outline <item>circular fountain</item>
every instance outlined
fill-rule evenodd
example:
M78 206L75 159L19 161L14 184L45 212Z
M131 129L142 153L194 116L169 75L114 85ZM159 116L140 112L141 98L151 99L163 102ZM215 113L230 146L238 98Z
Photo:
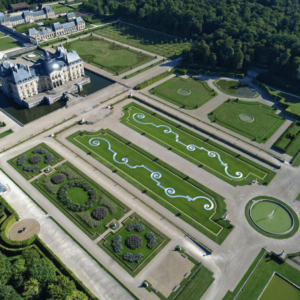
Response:
M293 229L294 225L294 219L292 213L285 206L278 202L272 200L262 199L263 200L254 201L249 210L250 217L253 223L261 230L267 233L277 235L283 235L289 233Z

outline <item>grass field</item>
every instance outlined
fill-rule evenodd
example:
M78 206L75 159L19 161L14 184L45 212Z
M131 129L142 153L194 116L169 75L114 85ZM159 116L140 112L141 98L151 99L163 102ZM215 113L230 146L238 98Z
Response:
M62 11L67 10L68 12L68 13L76 11L78 11L78 7L76 6L73 7L75 8L71 8L71 7L58 4L56 5L54 5L52 6L54 10L54 12Z
M150 30L144 29L130 25L119 23L115 25L102 27L94 32L100 35L135 47L166 57L173 57L181 55L182 51L185 49L189 50L192 44L188 42L178 39L159 33L153 32Z
M199 107L207 102L218 94L208 86L206 82L201 81L194 78L190 78L186 79L179 77L174 77L155 87L148 92L155 95L167 101L184 108L189 109L194 109ZM182 95L177 92L181 89L187 90L191 93L187 95Z
M254 140L259 143L265 143L280 127L286 119L282 117L275 114L276 109L258 102L250 102L230 99L218 107L212 112L208 116L210 120L215 122L220 125L233 131L250 139ZM248 114L254 117L254 121L249 123L241 121L239 118L239 114Z
M1 32L0 33L0 37L6 36L5 35L5 34Z
M78 132L68 137L70 141L110 168L129 182L170 210L210 237L221 243L229 233L234 226L220 220L220 216L224 215L226 206L224 200L221 196L206 188L189 177L154 157L145 151L127 141L122 141L122 138L110 130L101 130L98 132ZM88 143L92 138L96 138L94 143L101 142L96 146L92 146ZM128 160L128 166L123 162ZM218 223L213 220L218 218ZM116 155L112 155L114 151L116 151ZM110 143L111 151L108 143Z
M124 226L115 232L114 233L110 233L103 238L98 244L103 250L107 253L132 276L135 277L163 248L171 240L156 228L138 215L139 214L134 213L122 222ZM125 242L128 236L135 234L141 237L143 242L141 246L134 250L133 250L126 246ZM123 253L129 252L135 254L141 253L144 257L142 259L139 263L133 262L131 263L123 259ZM121 244L124 249L120 252L114 252L113 249L111 240L118 235L122 236ZM152 231L157 239L157 245L151 249L147 248L148 241L145 237L145 234ZM129 231L125 228L131 223L138 223L146 228L141 232L136 232L135 230Z
M24 178L28 180L38 175L42 169L43 169L49 165L53 166L60 162L64 160L64 158L45 144L43 143L42 143L19 155L9 160L8 163L21 174ZM27 161L34 155L40 155L42 158L41 162L37 164L31 164ZM38 170L34 172L28 172L23 170L23 167L28 165L33 166L39 166L39 170ZM52 162L47 164L44 163L45 159L45 155L49 154L50 152L54 157ZM18 166L17 163L19 157L23 156L24 154L26 157L25 164L22 166ZM37 153L32 153L33 150L38 148L42 148L47 150L47 153L43 154Z
M131 210L120 201L92 180L69 163L64 163L64 164L56 168L55 172L43 175L31 183L35 188L39 191L53 204L87 235L94 240L101 234L106 231L106 225L114 218L118 219L122 218L124 214ZM74 180L87 182L98 194L98 198L97 203L90 208L82 211L75 211L70 209L60 201L57 195L61 187L67 183L74 181ZM107 215L104 219L100 220L101 225L96 227L89 227L76 213L89 213L91 219L98 222L99 220L94 219L91 215L95 208L104 206L99 203L99 201L104 198L106 199L111 203L116 206L116 212L112 215L109 210ZM62 183L58 184L56 191L54 194L49 191L43 183L47 177L51 178L59 173L60 169L68 169L79 178L69 180L67 175L66 180ZM67 193L68 197L72 200L73 203L83 204L88 200L87 193L82 188L76 187L72 187Z
M1 133L0 134L0 139L5 137L13 133L13 130L11 129L8 130Z
M153 64L152 64L149 66L144 68L132 73L125 76L124 79L128 79L133 77L141 73L150 69L163 63L163 60L157 62Z
M255 267L258 263L261 257L263 258L252 275L249 280L243 288L236 299L239 300L257 300L271 278L274 272L276 272L298 286L300 286L300 280L299 271L284 261L272 252L268 254L263 248L247 272L233 292L229 291L222 300L233 300ZM287 299L289 299L287 295Z
M4 37L6 38L1 38L0 43L0 51L2 51L13 48L17 47L21 47L22 45L21 43L9 37Z
M134 51L128 49L124 47L120 46L116 44L110 43L97 37L87 37L68 43L64 44L65 48L69 51L76 50L83 60L87 62L91 62L95 65L99 67L103 67L108 70L112 72L116 72L121 73L145 63L153 59L153 57Z
M131 103L124 107L124 115L121 120L122 123L151 139L155 141L179 155L210 172L225 181L235 186L249 184L256 179L261 183L268 184L272 179L276 173L239 155L220 145L215 143L176 123L167 119L162 116L134 103ZM211 152L215 152L219 154L221 160L229 166L227 170L228 174L226 174L226 170L217 157L209 157L208 152L198 149L191 151L187 149L187 145L194 145L200 148L204 148ZM240 177L235 174L240 171L243 177L235 179L229 176ZM168 134L164 133L168 126L174 133ZM149 125L143 124L137 122L150 123L157 126ZM137 117L144 114L144 118L140 119ZM175 134L179 135L177 143Z

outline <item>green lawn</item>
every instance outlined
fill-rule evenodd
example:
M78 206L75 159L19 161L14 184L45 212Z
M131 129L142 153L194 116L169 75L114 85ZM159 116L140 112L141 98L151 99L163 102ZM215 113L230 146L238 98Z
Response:
M125 76L124 79L128 79L133 77L152 68L159 65L163 63L163 60L157 62L153 64L152 64L149 66L144 68L132 73Z
M22 45L21 43L9 37L4 37L6 38L1 38L0 43L0 51L3 51L8 49L17 47L21 47Z
M41 169L43 169L49 165L53 166L55 165L64 159L63 157L49 147L44 143L42 143L19 155L9 160L8 163L20 173L24 178L28 180L38 175L39 174ZM42 158L41 162L37 164L30 164L28 160L35 155L40 155ZM23 167L28 165L33 166L39 166L39 170L32 172L25 171L24 172ZM19 157L23 156L24 154L26 157L25 164L22 166L18 166L17 163ZM45 164L45 156L50 153L51 153L54 157L52 162L50 163ZM43 154L37 153L32 153L33 150L38 148L42 148L47 150L47 153Z
M208 116L210 120L215 122L220 125L233 131L250 139L254 140L259 143L265 143L280 127L286 119L276 114L275 115L276 109L266 105L259 102L250 102L230 99L218 107L212 112ZM254 121L249 123L241 121L239 118L239 114L247 114L251 115L254 119Z
M138 215L139 214L134 213L122 222L124 226L115 232L114 233L110 233L103 238L98 244L102 249L106 252L132 276L135 277L163 248L171 240L156 228ZM142 240L142 245L134 250L130 249L125 242L130 235L138 235ZM123 259L123 254L129 252L135 254L141 253L144 256L139 263L133 262L131 263ZM122 238L121 243L123 250L119 252L114 252L111 240L119 234ZM157 239L157 245L151 249L147 247L148 241L145 237L145 234L152 231ZM131 223L137 223L144 226L145 229L141 232L134 231L136 230L129 231L125 228Z
M92 180L79 170L69 163L65 163L57 168L54 173L42 175L31 184L38 190L76 225L93 240L97 238L101 234L107 230L106 225L114 218L119 219L123 217L130 209L120 201ZM61 202L57 195L61 187L70 182L77 180L83 181L89 184L98 194L97 203L90 208L79 212L77 211L73 211ZM73 174L77 175L77 179L69 179L66 175L66 180L62 183L58 184L56 191L54 194L49 191L44 184L44 180L48 177L51 178L59 173L61 169L69 169ZM71 199L73 203L83 204L88 200L87 193L82 188L76 187L71 187L67 193L67 196ZM76 214L81 213L89 213L91 219L95 221L100 221L102 225L95 227L90 227ZM92 217L91 214L97 207L102 207L102 206L108 210L107 216L101 220L97 220ZM105 198L116 207L115 213L111 214L108 208L100 204L100 200Z
M235 299L240 300L257 300L271 278L274 272L276 272L298 286L300 286L300 272L284 261L275 254L273 253L268 253L263 249L259 254L255 261L240 282L236 288L233 292L229 291L223 299L224 300L231 300ZM253 270L263 255L263 258L254 272L251 276L249 280L243 288L239 294L237 298L235 298L242 286ZM274 298L269 298L271 300ZM289 299L288 297L285 299Z
M13 130L11 129L8 130L1 133L0 134L0 139L5 137L13 133Z
M184 127L165 118L159 114L153 112L135 103L131 103L124 107L124 115L121 120L122 123L160 144L197 165L217 176L223 180L235 186L249 184L256 179L261 183L268 184L276 174L276 173L239 155L220 145L211 141ZM208 151L216 153L220 154L220 159L229 166L227 173L225 168L220 162L218 157L212 157L208 155ZM198 149L191 151L186 147L189 145L194 145L200 148L208 149L207 151ZM241 172L243 177L235 179L229 176L238 177L237 172ZM174 133L164 133L167 128L171 129ZM144 115L143 119L138 118L139 115ZM179 135L177 143L175 134ZM147 124L142 124L138 122L147 123ZM150 123L156 126L148 124Z
M193 109L197 108L201 106L210 100L218 94L206 84L208 83L193 78L183 79L185 78L179 77L174 77L153 88L149 92L167 101L185 108L188 109ZM182 95L177 92L181 89L183 89L190 93L187 95Z
M181 55L182 51L185 49L189 50L192 44L188 42L178 39L159 33L153 32L149 30L121 23L114 24L116 25L102 27L95 31L95 33L126 44L160 55L164 57L173 57Z
M103 67L108 70L112 72L117 72L121 73L145 63L153 59L153 57L126 48L116 44L110 43L97 37L87 37L68 43L63 44L68 51L76 50L83 60L90 63L90 62L99 67Z
M5 35L5 34L1 32L0 33L0 37L6 36Z
M128 141L122 141L122 138L110 130L101 130L98 132L78 132L68 137L70 141L110 168L114 172L118 174L145 193L176 214L213 239L221 243L229 233L233 227L226 222L223 223L220 217L224 215L226 206L224 202L224 198L205 187L189 177L154 157L147 152L134 145ZM98 146L90 146L89 141L95 137L95 143L100 142ZM128 159L128 166L123 162ZM214 222L215 218L218 222Z
M73 12L78 10L78 8L77 7L71 8L69 6L59 5L59 4L56 6L57 5L53 6L54 12L62 11L66 10L69 12L67 13Z

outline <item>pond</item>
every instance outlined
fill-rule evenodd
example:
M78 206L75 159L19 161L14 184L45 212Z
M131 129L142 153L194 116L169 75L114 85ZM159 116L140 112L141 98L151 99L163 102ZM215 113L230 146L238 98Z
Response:
M220 90L229 94L233 96L240 97L253 98L257 96L258 94L257 90L256 90L252 87L251 86L241 82L237 81L219 79L221 80L216 81L215 84Z
M63 107L66 105L66 100L61 100L56 102L51 105L44 103L30 109L16 103L13 98L6 97L0 90L0 106L5 112L11 116L16 119L24 125L46 115ZM101 76L86 69L85 70L85 74L91 78L91 83L83 87L83 91L77 94L84 95L89 95L114 83L113 81Z

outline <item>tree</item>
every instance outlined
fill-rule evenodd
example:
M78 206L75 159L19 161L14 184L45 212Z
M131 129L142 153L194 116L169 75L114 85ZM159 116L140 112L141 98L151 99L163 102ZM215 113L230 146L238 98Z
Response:
M72 291L72 293L70 295L66 296L67 297L63 300L88 300L88 298L84 293L77 290L76 291Z
M104 7L103 11L105 15L108 15L109 14L109 10L107 6L104 6Z
M71 281L68 277L61 275L62 276L57 276L53 282L54 283L49 284L47 291L50 296L51 296L51 300L59 300L64 299L69 295L71 295L73 291L76 291L76 287L74 281Z
M0 284L0 299L3 300L22 300L22 297L17 293L13 287L9 285L7 286Z
M22 251L22 256L25 260L25 264L26 266L30 266L33 262L34 260L38 260L40 257L40 255L35 249L31 248L30 249L26 249Z
M0 284L1 284L5 285L10 279L13 273L13 272L10 261L5 257L7 256L2 255L0 258ZM1 300L1 296L0 298Z
M52 262L48 259L47 258L43 258L38 260L34 260L32 264L29 268L29 277L37 280L42 284L51 282L55 279L56 275L56 271L55 267Z
M27 269L25 266L25 260L21 258L14 262L12 266L13 274L13 282L14 287L18 288L23 284L24 280L24 276Z
M30 278L26 283L25 281L24 288L24 293L22 294L23 296L29 298L27 299L32 299L34 297L39 295L40 291L40 286L39 282L35 279Z

